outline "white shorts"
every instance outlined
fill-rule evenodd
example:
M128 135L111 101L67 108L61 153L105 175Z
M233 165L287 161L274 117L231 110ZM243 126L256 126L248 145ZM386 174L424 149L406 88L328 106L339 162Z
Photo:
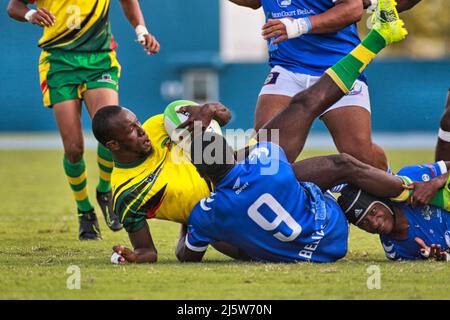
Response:
M298 93L303 91L318 81L319 76L313 76L305 74L295 73L276 65L271 71L265 81L259 95L271 94L278 95L283 95L292 97ZM351 91L321 114L321 116L331 110L343 107L352 106L359 106L371 112L371 108L368 87L365 83L357 79Z

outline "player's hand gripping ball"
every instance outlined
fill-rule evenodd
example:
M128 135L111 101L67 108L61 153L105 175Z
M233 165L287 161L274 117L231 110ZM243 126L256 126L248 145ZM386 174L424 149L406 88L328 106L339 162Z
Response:
M187 112L179 112L181 107L190 106L197 106L202 107L196 103L192 101L186 100L178 100L169 104L166 108L164 112L164 123L166 131L169 135L172 141L179 145L183 149L189 151L190 139L190 132L188 128L179 128L179 126L188 121L191 115ZM207 132L213 132L222 135L222 131L220 126L216 120L211 119L209 125L206 129Z

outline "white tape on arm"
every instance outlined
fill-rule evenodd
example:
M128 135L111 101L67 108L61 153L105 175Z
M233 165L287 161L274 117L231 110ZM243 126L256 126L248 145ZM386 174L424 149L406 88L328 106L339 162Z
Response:
M25 15L24 18L28 21L30 21L31 18L34 14L35 13L38 11L34 9L29 10Z
M438 137L442 140L446 142L450 142L450 132L446 131L445 131L440 128L438 133Z
M149 34L149 33L146 27L142 25L138 25L135 29L136 34L138 42L142 43L141 44L145 43L145 35Z
M309 18L303 18L295 19L283 18L279 20L285 25L288 38L289 39L295 38L310 32L312 28Z

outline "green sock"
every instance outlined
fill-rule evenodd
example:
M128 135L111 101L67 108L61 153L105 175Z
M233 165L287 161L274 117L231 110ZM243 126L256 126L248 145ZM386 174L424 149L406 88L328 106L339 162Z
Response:
M99 143L97 151L97 160L99 168L99 182L96 189L100 192L108 192L111 190L111 186L110 182L111 174L114 165L112 155L111 153L106 147Z
M66 175L74 196L79 211L85 212L93 210L93 207L88 198L87 185L87 175L85 163L83 159L76 163L72 163L64 156L63 164Z
M325 72L327 73L344 93L348 93L351 89L354 83L366 67L385 46L386 48L386 42L382 36L375 30L371 30L370 32L356 48L345 57L343 58Z

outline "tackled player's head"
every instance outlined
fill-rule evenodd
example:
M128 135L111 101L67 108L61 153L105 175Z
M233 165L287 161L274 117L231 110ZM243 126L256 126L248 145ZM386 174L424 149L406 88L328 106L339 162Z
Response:
M349 185L342 190L341 195L338 200L339 205L344 212L349 222L370 233L385 235L389 234L393 231L395 224L395 217L394 208L391 201L384 199L378 198L367 193L356 187Z
M224 137L216 133L200 131L202 133L197 133L195 129L192 136L191 151L191 160L194 165L201 176L210 180L213 184L217 185L235 165L235 155L233 150Z
M148 136L135 115L128 109L118 106L113 105L101 108L95 115L92 122L92 126L94 135L98 141L109 149L113 154L123 153L132 154L141 157L151 154L152 150L152 146Z

